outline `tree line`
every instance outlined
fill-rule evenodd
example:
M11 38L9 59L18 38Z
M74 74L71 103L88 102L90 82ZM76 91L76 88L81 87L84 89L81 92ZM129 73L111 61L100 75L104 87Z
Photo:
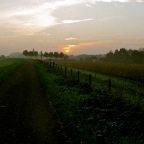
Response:
M33 49L33 51L29 51L25 50L23 51L23 55L28 56L35 56L35 57L39 56L47 58L67 58L68 56L61 52L60 53L56 52L45 52L43 53L42 51L39 53Z
M128 50L124 48L122 48L119 50L116 49L114 52L110 51L110 52L106 54L105 60L108 61L120 62L131 63L135 63L144 64L144 48L141 48L137 50L128 49L130 50Z

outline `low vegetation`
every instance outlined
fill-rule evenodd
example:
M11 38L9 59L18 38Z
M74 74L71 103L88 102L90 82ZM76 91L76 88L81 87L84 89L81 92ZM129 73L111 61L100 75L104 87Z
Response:
M25 61L21 59L22 60L18 59L10 59L4 58L6 59L1 59L0 62L0 87L2 85L4 81L8 76L8 75L13 74L11 73L17 69L17 67L18 67Z
M104 89L94 89L96 90L91 89L91 86L86 83L79 83L79 81L70 78L57 72L52 68L44 65L37 61L36 65L39 72L45 84L49 98L53 104L57 114L60 119L64 128L69 137L73 140L73 143L94 144L99 143L116 144L114 143L121 144L128 144L126 143L135 144L140 144L144 143L144 127L143 120L144 110L143 105L140 104L140 101L134 102L133 103L128 99L123 98L120 94L116 95ZM116 92L119 93L119 91Z

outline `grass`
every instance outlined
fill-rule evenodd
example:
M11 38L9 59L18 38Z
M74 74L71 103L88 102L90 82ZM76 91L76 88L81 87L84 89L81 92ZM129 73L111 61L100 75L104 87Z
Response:
M19 59L2 59L4 60L0 60L0 87L2 85L5 80L8 76L8 75L12 74L12 72L16 70L24 61L25 60Z
M68 135L73 141L73 143L78 144L80 143L87 144L105 143L110 144L114 143L121 144L140 144L144 143L144 127L143 120L144 110L142 106L138 102L132 103L129 99L125 99L120 95L115 95L110 93L104 89L96 89L94 92L89 85L85 83L80 83L76 80L71 79L55 73L53 69L47 68L38 62L37 61L36 66L40 75L44 82L46 87L49 98L53 104L57 114L60 119L65 130Z
M77 68L67 67L67 76L70 77L77 78L78 76L78 70L80 73L80 81L83 82L87 82L88 84L88 75L91 74L92 76L92 84L93 89L102 90L100 89L107 90L109 89L109 85L108 83L109 79L110 79L112 83L111 86L111 91L113 95L117 95L126 99L128 99L132 101L130 102L137 103L135 102L142 104L140 105L144 105L144 98L143 100L144 94L144 84L141 82L124 78L118 77L112 75L96 73L89 70L82 70ZM61 61L59 62L63 65L66 63L68 63L65 65L70 65L74 63L75 62L69 62ZM70 70L73 69L73 72L72 77ZM61 67L63 67L63 75L64 73L64 66ZM78 61L77 67L79 67L79 63ZM104 66L103 64L100 66ZM88 64L87 68L89 66ZM88 63L91 64L93 63ZM118 64L117 67L119 66Z

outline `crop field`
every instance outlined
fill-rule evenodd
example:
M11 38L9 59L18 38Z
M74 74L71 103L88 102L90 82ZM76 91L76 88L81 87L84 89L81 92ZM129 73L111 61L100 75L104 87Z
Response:
M78 63L57 61L56 63L60 65L55 67L51 66L46 63L37 64L38 70L46 86L47 92L49 94L49 98L53 104L55 109L66 132L70 137L73 141L73 143L94 144L98 143L115 144L140 144L144 143L144 126L143 122L144 108L144 94L143 84L135 78L131 79L122 78L105 72L105 76L102 72L102 75L100 71L104 70L104 63L102 63L101 68L97 68L96 76L94 71L92 71L92 66L90 70L88 65L83 68L79 61ZM85 74L89 74L93 75L91 86L85 79ZM112 87L110 92L108 88L108 79L112 79ZM107 65L106 69L112 69L111 64L109 68ZM125 68L127 71L125 64L120 68ZM71 69L74 67L73 71L71 76ZM78 69L80 71L78 80ZM67 66L66 73L64 66ZM141 72L143 67L139 67ZM63 67L59 66L63 64ZM113 65L116 67L119 65ZM119 68L119 74L121 69ZM132 68L136 68L135 66Z
M55 61L60 65L62 65L70 67L75 68L92 72L99 73L103 74L108 75L124 78L131 79L129 80L134 80L140 82L144 82L144 65L142 64L134 64L118 63L102 62L90 62L74 61Z

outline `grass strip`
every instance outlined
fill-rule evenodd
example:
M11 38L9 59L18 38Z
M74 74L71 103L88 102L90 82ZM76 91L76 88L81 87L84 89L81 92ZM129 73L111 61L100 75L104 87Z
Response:
M24 61L25 60L19 59L3 59L5 60L0 60L0 86L1 86L8 76L14 72Z

